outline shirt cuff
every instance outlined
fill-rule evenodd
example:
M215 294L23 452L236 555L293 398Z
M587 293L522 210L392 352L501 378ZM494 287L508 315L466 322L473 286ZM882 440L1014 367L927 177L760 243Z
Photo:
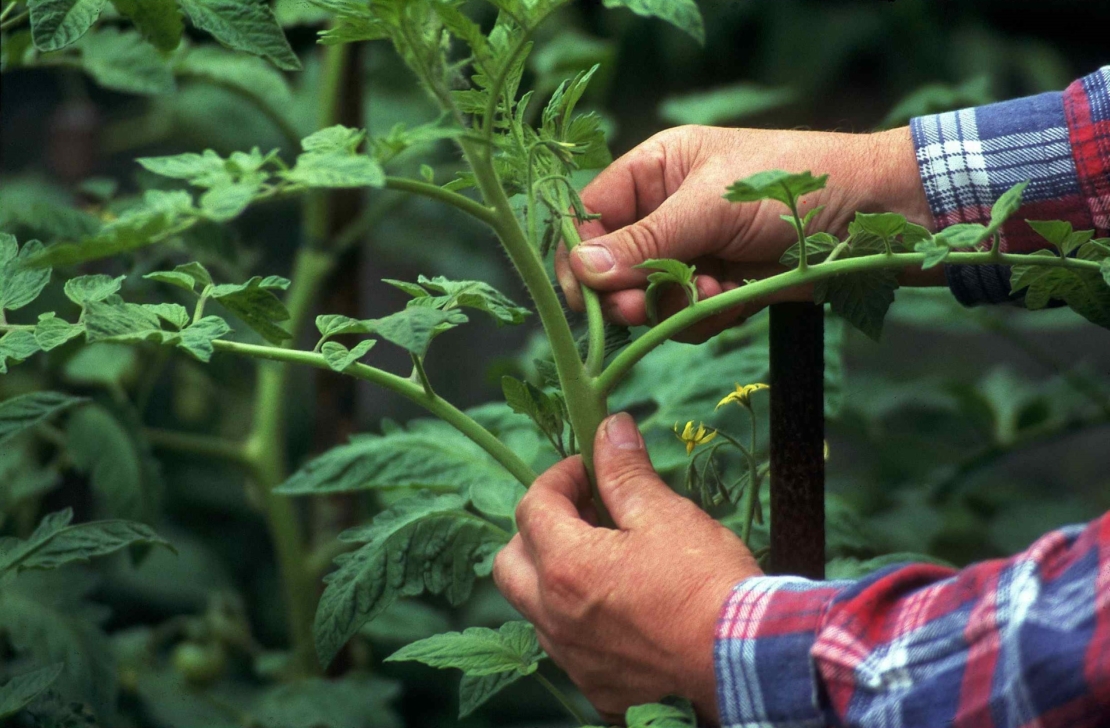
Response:
M991 206L1007 189L1028 179L1022 209L1001 230L1001 248L1006 253L1030 253L1048 246L1023 220L1027 219L1080 221L1089 216L1072 153L1063 94L1055 92L969 109L912 119L911 130L923 185L938 229L959 223L989 223ZM949 285L958 300L965 305L991 304L1020 301L1020 296L1012 296L1008 268L998 267L974 268L951 265L946 267Z
M753 577L742 582L731 592L720 616L715 647L718 700L722 728L824 728L828 723L824 698L815 662L811 654L822 619L829 604L849 582L817 582L795 577Z

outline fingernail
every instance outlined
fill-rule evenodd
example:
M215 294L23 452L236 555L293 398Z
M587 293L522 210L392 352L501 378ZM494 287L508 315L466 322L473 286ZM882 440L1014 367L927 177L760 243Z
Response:
M598 245L581 245L573 251L588 269L594 273L604 273L612 269L615 265L615 260L612 255L605 247Z
M620 413L610 418L606 426L606 434L611 444L622 450L637 450L642 448L643 442L635 421L628 413Z

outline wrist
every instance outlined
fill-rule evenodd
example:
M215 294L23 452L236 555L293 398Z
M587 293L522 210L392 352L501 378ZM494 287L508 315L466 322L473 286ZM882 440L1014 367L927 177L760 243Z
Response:
M923 226L931 232L936 232L936 225L921 178L912 136L908 126L891 130L862 135L859 140L865 146L867 163L859 170L858 188L862 191L858 210L865 212L894 212L902 215L910 222ZM912 268L904 270L899 276L902 286L945 286L944 268L939 266L926 270Z

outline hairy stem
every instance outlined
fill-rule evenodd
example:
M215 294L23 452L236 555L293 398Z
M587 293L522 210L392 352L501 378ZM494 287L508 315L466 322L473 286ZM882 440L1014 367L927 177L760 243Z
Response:
M445 203L468 214L488 226L495 228L498 224L498 218L495 210L465 196L445 189L437 185L411 179L395 177L387 177L385 186L389 189L397 190L419 195Z
M806 270L796 269L752 283L696 303L657 325L633 342L615 358L596 380L599 391L610 393L637 362L657 347L697 322L754 299L764 297L779 291L812 283L837 275L885 269L901 269L921 266L925 261L925 255L920 253L900 253L892 255L873 255L811 265ZM950 253L945 262L966 265L990 265L999 263L1012 266L1043 266L1098 271L1098 262L1077 259L980 252L967 253Z
M392 391L423 407L432 414L446 422L473 441L490 455L521 483L527 487L537 478L536 473L508 447L471 417L438 396L428 396L422 386L410 380L373 367L357 363L346 369L344 374L376 384ZM331 370L322 354L277 347L218 340L213 342L215 350L273 362L298 364L325 370Z
M560 704L571 716L575 720L582 726L587 726L589 722L581 712L575 707L566 694L562 691L538 671L531 674Z
M489 148L464 139L460 143L486 202L495 209L497 217L496 233L530 293L547 336L566 401L572 427L577 435L581 453L591 480L595 504L601 524L612 525L612 521L597 491L593 468L593 445L594 433L607 414L606 398L597 389L578 355L576 343L554 287L536 250L532 247L518 221L493 167Z
M588 351L585 365L588 376L595 377L600 374L604 363L605 353L605 326L598 293L582 285L581 289L586 310L588 330ZM572 250L582 242L572 218L565 216L562 219L562 235L568 250Z

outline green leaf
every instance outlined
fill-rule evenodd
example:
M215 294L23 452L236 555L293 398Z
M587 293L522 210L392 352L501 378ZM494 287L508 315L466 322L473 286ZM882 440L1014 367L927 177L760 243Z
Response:
M557 396L549 395L530 383L505 375L502 379L502 388L506 402L513 412L528 416L544 434L556 442L562 443L565 423L564 405Z
M30 241L20 248L15 237L6 233L0 233L0 311L19 309L35 300L50 280L51 272L50 268L30 268L25 266L26 262L43 251L43 245L38 241Z
M411 424L409 430L395 429L384 435L358 435L347 444L335 447L307 463L275 490L282 495L321 495L376 490L430 489L441 492L457 493L470 500L478 493L501 490L523 496L523 488L492 457L466 437L446 424L436 421L418 421Z
M83 307L90 302L104 301L119 291L126 276L121 276L114 278L101 274L95 274L73 278L65 282L64 287L65 295L74 303Z
M190 292L195 292L195 279L191 276L185 273L177 271L159 271L143 275L143 279L152 280L168 284Z
M7 683L0 687L0 719L10 718L29 704L55 682L64 668L64 663L57 663L50 666L17 675L11 678Z
M50 351L62 345L85 332L85 327L80 324L72 324L62 319L58 318L54 312L47 312L39 315L34 334L35 341L42 351Z
M808 171L800 173L790 173L778 170L773 170L760 173L736 182L728 188L725 199L734 202L750 202L768 199L778 201L789 206L795 205L798 199L807 194L824 189L829 175L823 175L816 178Z
M367 332L376 335L420 357L426 355L432 339L445 328L450 328L467 322L467 317L457 310L444 311L420 306L409 308L383 318L364 322L371 329Z
M302 66L289 44L268 3L257 0L177 0L194 26L211 34L223 45L233 50L241 51L265 58L282 70L289 71L300 70Z
M1100 270L1107 285L1110 286L1110 258L1103 260L1100 264Z
M274 283L273 277L265 279L256 276L242 284L228 284L213 286L208 293L209 297L219 301L222 305L271 343L278 344L292 337L289 333L276 324L289 319L289 313L283 302L273 294L272 289L283 287ZM281 279L287 288L288 281Z
M118 91L142 95L171 94L176 88L173 72L168 62L157 49L145 41L136 31L120 31L111 27L100 29L84 37L79 44L81 55L80 65L101 87Z
M1047 266L1013 266L1011 277L1011 285L1014 292L1025 290L1025 306L1031 309L1042 309L1054 300L1062 301L1089 321L1105 328L1110 328L1110 287L1106 283L1104 273L1106 266L1102 264L1099 271L1074 270ZM1095 243L1088 243L1080 247L1077 258L1089 260L1102 260L1103 254ZM1053 252L1041 249L1031 256L1053 256Z
M24 573L0 590L0 627L17 653L34 663L48 665L62 663L64 668L50 689L62 700L89 706L95 715L112 717L116 709L118 694L118 674L111 643L99 625L108 617L106 609L89 601L87 597L96 584L90 573L70 569L62 572L38 572ZM82 715L79 722L85 722L86 716Z
M626 713L626 722L627 728L696 728L697 722L695 713L691 704L688 700L681 698L669 698L659 703L630 707Z
M508 671L488 675L474 676L464 673L459 688L460 699L458 716L460 720L470 715L494 696L526 676L518 671Z
M823 261L836 247L841 242L834 236L825 232L819 232L806 237L807 253L807 262L811 264ZM783 254L780 261L783 265L793 268L798 266L799 260L800 243L796 243Z
M283 74L265 61L259 58L229 51L214 44L190 48L187 52L176 54L174 61L174 72L180 78L200 81L237 92L250 98L257 98L264 102L269 112L288 118L293 106L293 96L288 82Z
M138 372L138 358L136 350L130 346L108 343L94 343L80 348L65 364L62 371L64 379L69 383L79 386L95 386L107 388L124 386L128 381L133 381Z
M293 182L315 188L339 188L382 187L385 183L384 172L377 160L357 150L367 135L362 131L341 126L334 126L317 132L302 140L303 153L299 156L293 169L283 173L285 178Z
M394 603L380 614L376 619L364 625L360 631L361 635L373 641L394 644L403 644L416 641L440 633L450 631L451 625L447 615L440 610L415 600L402 600Z
M410 644L388 657L385 661L416 661L439 669L454 668L464 671L464 679L460 686L460 719L466 717L495 694L520 678L536 672L540 661L546 657L536 638L534 627L529 622L507 622L498 630L477 627L468 629L461 633L455 632L440 634Z
M646 290L646 307L649 320L653 324L658 322L658 303L659 297L668 285L676 285L682 288L690 305L697 303L698 293L695 281L695 267L676 260L666 259L649 259L635 266L636 268L656 271L648 275L648 286Z
M231 332L231 328L222 318L215 316L207 316L181 330L181 340L177 345L202 362L209 362L214 352L213 342Z
M876 271L837 276L815 285L815 300L829 302L833 312L847 321L869 337L876 341L880 340L886 314L894 300L898 284L897 273L889 270Z
M112 303L91 301L86 303L84 319L87 341L91 343L99 341L112 341L124 343L143 341L166 343L177 340L176 334L162 331L160 319L157 314L140 305L120 302Z
M992 207L991 218L988 228L992 234L1000 229L1009 218L1018 211L1022 204L1022 195L1030 182L1026 181L1015 185L1001 195Z
M1071 222L1062 221L1038 221L1026 220L1031 228L1039 235L1050 242L1066 257L1093 238L1094 234L1093 230L1074 232Z
M282 27L290 27L308 25L321 25L329 21L330 15L326 9L314 6L310 0L276 0L274 8L275 15Z
M146 525L120 520L103 520L71 525L72 510L68 509L45 516L28 540L10 539L0 540L0 575L31 570L53 570L69 564L87 562L94 558L108 555L137 544L165 546L172 551L173 547Z
M990 236L991 232L988 227L975 223L960 223L946 228L937 233L934 238L936 243L943 245L951 249L963 249L976 247Z
M705 33L704 22L695 0L603 0L604 6L608 8L626 8L643 17L654 17L659 18L677 27L690 35L700 44L705 45Z
M19 363L24 361L40 351L41 349L33 333L26 330L14 330L0 337L0 374L7 373L7 365L10 360Z
M881 128L893 128L907 125L915 117L927 116L944 112L986 105L996 100L990 89L990 75L981 75L969 79L955 86L938 83L924 85L912 91L897 104L880 124Z
M85 398L72 396L61 392L41 391L10 398L0 403L0 445L20 434L64 410L87 401Z
M914 251L926 255L922 265L923 270L930 269L943 262L948 256L952 249L938 241L936 237L932 237L927 239L918 241L914 246Z
M217 186L210 189L200 198L200 208L207 218L218 223L224 223L235 219L247 209L263 192L261 183L255 182L241 182Z
M406 292L414 298L408 305L439 309L470 308L487 313L499 324L521 324L531 312L527 309L517 305L502 293L491 286L481 281L453 281L441 276L431 279L421 275L416 284L389 279L383 281Z
M473 676L487 675L511 671L517 671L524 675L533 673L545 655L537 640L534 627L525 621L507 622L498 630L479 627L470 628L462 632L450 632L433 636L408 645L386 658L386 662L415 661L439 669L455 668Z
M323 664L329 663L346 642L368 621L374 618L399 597L415 596L425 591L444 595L451 604L460 604L469 597L478 569L488 574L491 558L509 539L508 533L464 510L465 501L457 495L436 496L424 491L416 496L399 501L378 516L367 526L341 534L341 541L364 544L357 550L337 558L338 569L324 578L327 585L318 607L314 629L318 654Z
M342 373L352 365L361 359L376 344L376 340L365 340L356 345L354 349L349 350L344 346L336 342L327 342L322 346L321 351L329 367L335 371Z
M900 235L905 231L907 222L904 216L893 213L856 213L855 222L862 231L886 240L890 240Z
M150 190L144 193L142 204L127 210L116 220L104 226L93 236L74 243L60 243L50 246L28 261L34 266L59 265L72 265L113 256L166 240L174 233L185 229L199 217L188 192L180 191L167 192L159 190Z
M182 329L189 325L190 315L186 309L182 305L174 303L161 303L159 304L142 304L145 309L157 315L160 319L169 323L178 329Z
M316 318L316 325L321 335L325 339L335 336L353 334L367 334L372 333L371 322L356 319L342 315L335 314L333 315L321 315Z
M667 97L659 106L659 117L673 124L720 125L783 107L796 99L795 93L790 88L770 88L748 83L736 84L681 96Z
M28 0L32 37L37 48L43 52L55 51L72 44L84 35L98 19L106 0Z
M131 20L139 31L153 46L163 51L173 51L179 46L184 30L184 25L175 0L112 0L113 4L120 13Z
M205 150L202 154L188 153L164 157L137 158L136 162L152 173L170 178L186 180L195 186L210 187L226 183L232 179L226 160L212 150Z
M363 674L351 673L338 680L321 678L303 679L267 689L251 711L251 716L260 728L402 728L402 722L390 705L400 694L400 684Z
M66 422L66 449L77 472L87 475L98 505L98 511L107 516L130 519L145 520L150 515L150 505L144 482L140 452L130 434L109 411L97 404L77 409Z
M159 281L193 292L199 286L202 290L213 283L212 277L204 266L197 262L191 262L176 267L171 271L152 272L143 276L144 279Z

